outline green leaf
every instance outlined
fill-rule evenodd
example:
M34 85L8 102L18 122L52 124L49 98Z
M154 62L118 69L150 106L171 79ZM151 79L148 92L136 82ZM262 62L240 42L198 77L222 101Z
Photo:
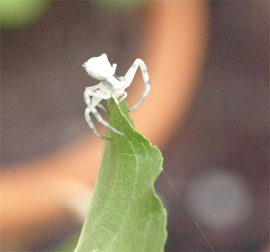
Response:
M163 158L158 148L154 146L134 129L128 116L126 105L122 103L120 109L112 100L108 100L109 123L118 130L124 133L125 137L107 130L107 136L111 139L105 142L105 148L101 165L93 197L90 206L88 215L85 221L79 241L74 252L159 252L163 251L167 236L166 225L166 212L154 190L154 183L161 171Z

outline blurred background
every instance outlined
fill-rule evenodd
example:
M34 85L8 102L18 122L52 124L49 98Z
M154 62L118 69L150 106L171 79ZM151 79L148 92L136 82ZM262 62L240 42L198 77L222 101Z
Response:
M118 64L117 74L123 75L135 58L142 57L148 65L152 86L151 95L132 115L136 128L161 148L164 155L164 170L156 184L156 188L168 211L168 239L165 251L214 251L252 251L269 251L269 132L268 128L269 84L269 1L96 1L52 1L0 0L1 26L1 212L0 223L1 232L0 251L73 251L91 197L104 143L91 134L83 117L85 105L82 96L85 87L96 84L84 71L81 65L90 57L106 52L111 62ZM144 88L139 74L129 91L128 104L133 104Z

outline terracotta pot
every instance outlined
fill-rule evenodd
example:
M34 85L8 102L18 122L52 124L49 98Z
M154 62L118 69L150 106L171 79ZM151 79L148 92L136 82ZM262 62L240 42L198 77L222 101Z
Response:
M206 47L208 22L208 11L206 1L165 1L146 5L144 12L147 17L146 29L147 31L143 51L144 59L147 63L152 84L152 91L141 108L134 111L131 115L134 120L136 129L161 148L167 143L184 119L196 90L197 82L201 69ZM59 183L64 183L67 179L86 183L93 189L102 154L103 141L97 138L90 139L88 135L46 158L9 167L1 173L1 198L4 203L1 207L1 229L4 234L2 245L4 249L13 249L27 246L50 235L57 224L69 216L68 210L57 204L56 197L60 190ZM70 194L76 192L76 188L67 186L61 188L61 195ZM142 93L140 88L131 95L129 102L132 103ZM34 230L39 235L33 235Z

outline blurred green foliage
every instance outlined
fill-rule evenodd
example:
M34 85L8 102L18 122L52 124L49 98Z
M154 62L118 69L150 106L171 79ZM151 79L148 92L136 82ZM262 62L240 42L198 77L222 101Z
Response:
M0 0L0 12L1 24L1 28L8 29L20 28L37 21L46 10L50 1L48 0Z

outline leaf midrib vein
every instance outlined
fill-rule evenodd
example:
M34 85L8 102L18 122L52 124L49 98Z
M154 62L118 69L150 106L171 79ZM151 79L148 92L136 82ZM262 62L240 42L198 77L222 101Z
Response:
M125 223L127 219L129 212L131 208L131 206L134 200L134 196L136 191L138 176L138 170L139 168L138 163L137 156L131 141L127 138L127 141L130 146L131 149L135 158L135 162L136 172L135 178L134 187L132 195L133 201L130 201L130 202L127 209L124 219L121 225L118 230L118 231L114 236L109 244L105 250L105 251L109 251L107 250L112 247L115 241L121 232L121 231L125 225Z

